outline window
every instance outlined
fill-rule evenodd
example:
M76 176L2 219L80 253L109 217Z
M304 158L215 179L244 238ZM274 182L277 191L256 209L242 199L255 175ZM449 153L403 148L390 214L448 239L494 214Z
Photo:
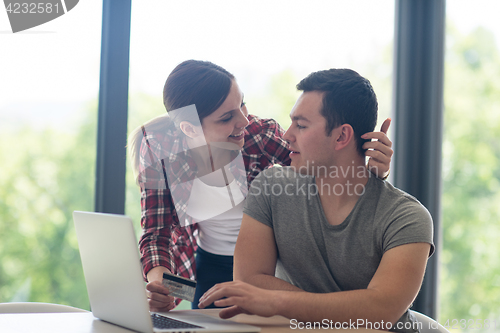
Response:
M500 262L498 258L500 230L500 147L500 30L496 13L500 12L500 4L495 1L480 0L473 3L466 1L447 1L447 26L445 68L445 99L443 157L443 195L442 199L443 223L443 237L439 291L440 309L439 322L454 325L453 319L466 319L468 325L479 318L473 327L486 330L484 319L496 320L496 329L500 327ZM495 329L493 321L489 329Z
M2 46L0 66L0 157L1 161L0 190L0 302L23 301L54 302L88 309L89 306L72 217L73 210L93 210L95 172L97 103L99 84L99 73L102 8L102 2L83 1L65 15L43 25L11 35L6 11L0 10L0 37Z

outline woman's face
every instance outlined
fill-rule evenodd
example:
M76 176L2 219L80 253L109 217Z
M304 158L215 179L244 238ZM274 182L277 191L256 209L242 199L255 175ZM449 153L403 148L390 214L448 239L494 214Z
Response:
M242 148L244 143L244 129L248 124L247 111L243 101L243 95L237 83L233 80L229 94L221 106L211 114L202 120L202 128L205 139L208 144L217 142L222 143L233 143Z

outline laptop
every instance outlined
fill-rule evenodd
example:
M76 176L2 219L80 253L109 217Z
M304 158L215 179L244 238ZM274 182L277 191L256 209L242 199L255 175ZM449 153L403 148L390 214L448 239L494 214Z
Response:
M260 328L206 315L188 310L181 310L162 313L154 313L149 310L136 238L132 220L128 216L121 215L74 211L73 215L87 289L93 315L101 320L144 333L161 332L259 332ZM166 324L157 324L157 322L166 322Z

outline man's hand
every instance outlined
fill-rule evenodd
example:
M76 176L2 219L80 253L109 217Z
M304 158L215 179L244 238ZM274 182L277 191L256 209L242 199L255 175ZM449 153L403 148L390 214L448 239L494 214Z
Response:
M388 175L390 168L390 164L393 153L392 146L392 141L388 138L387 134L391 121L388 117L382 124L380 132L368 132L360 137L364 139L371 139L375 141L366 142L363 146L364 149L368 149L365 154L369 158L367 168L380 178L385 179Z
M202 296L198 305L201 310L212 303L216 306L221 307L229 307L221 310L219 314L221 318L226 319L241 313L251 314L268 317L278 314L278 307L279 301L277 297L280 294L271 290L262 289L251 285L241 281L233 281L215 285Z
M148 272L147 277L149 282L146 286L146 289L150 311L159 312L164 312L172 310L175 307L174 298L175 297L169 296L169 289L162 285L163 275L164 272L171 273L167 268L161 266L157 266Z

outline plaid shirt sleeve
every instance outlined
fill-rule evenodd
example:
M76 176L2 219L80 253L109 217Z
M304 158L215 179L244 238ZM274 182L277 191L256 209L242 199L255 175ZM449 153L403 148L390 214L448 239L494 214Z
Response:
M141 192L141 206L142 212L141 223L143 230L139 243L144 277L147 282L146 274L153 268L159 266L164 266L174 274L195 280L195 259L196 241L194 237L197 225L190 225L185 227L181 227L176 219L176 214L170 196L169 190L149 190L143 189ZM173 298L176 305L181 302L181 298Z
M251 115L249 116L250 124L247 126L248 132L251 136L244 145L249 147L250 153L255 154L261 154L269 160L271 164L289 165L290 163L288 144L283 138L285 132L281 126L273 119L261 119L255 116Z
M245 143L243 149L248 175L249 184L255 178L260 171L275 164L284 165L282 166L290 165L290 161L288 143L282 138L285 132L277 122L273 119L262 119L253 115L248 115L249 123L246 129Z
M141 207L142 213L141 220L141 224L143 231L139 243L144 276L153 268L158 266L162 266L168 269L174 274L195 280L194 252L196 245L196 241L194 235L196 230L196 225L192 225L184 227L180 227L177 217L168 189L160 190L154 190L142 189L141 194Z
M173 202L168 184L165 178L164 165L152 151L152 147L160 145L155 138L149 137L144 139L141 148L141 172L139 178L139 184L141 188L141 224L143 231L139 243L144 279L151 268L159 266L166 267L174 274L195 280L194 253L196 249L196 243L195 234L197 229L196 225L181 227Z

